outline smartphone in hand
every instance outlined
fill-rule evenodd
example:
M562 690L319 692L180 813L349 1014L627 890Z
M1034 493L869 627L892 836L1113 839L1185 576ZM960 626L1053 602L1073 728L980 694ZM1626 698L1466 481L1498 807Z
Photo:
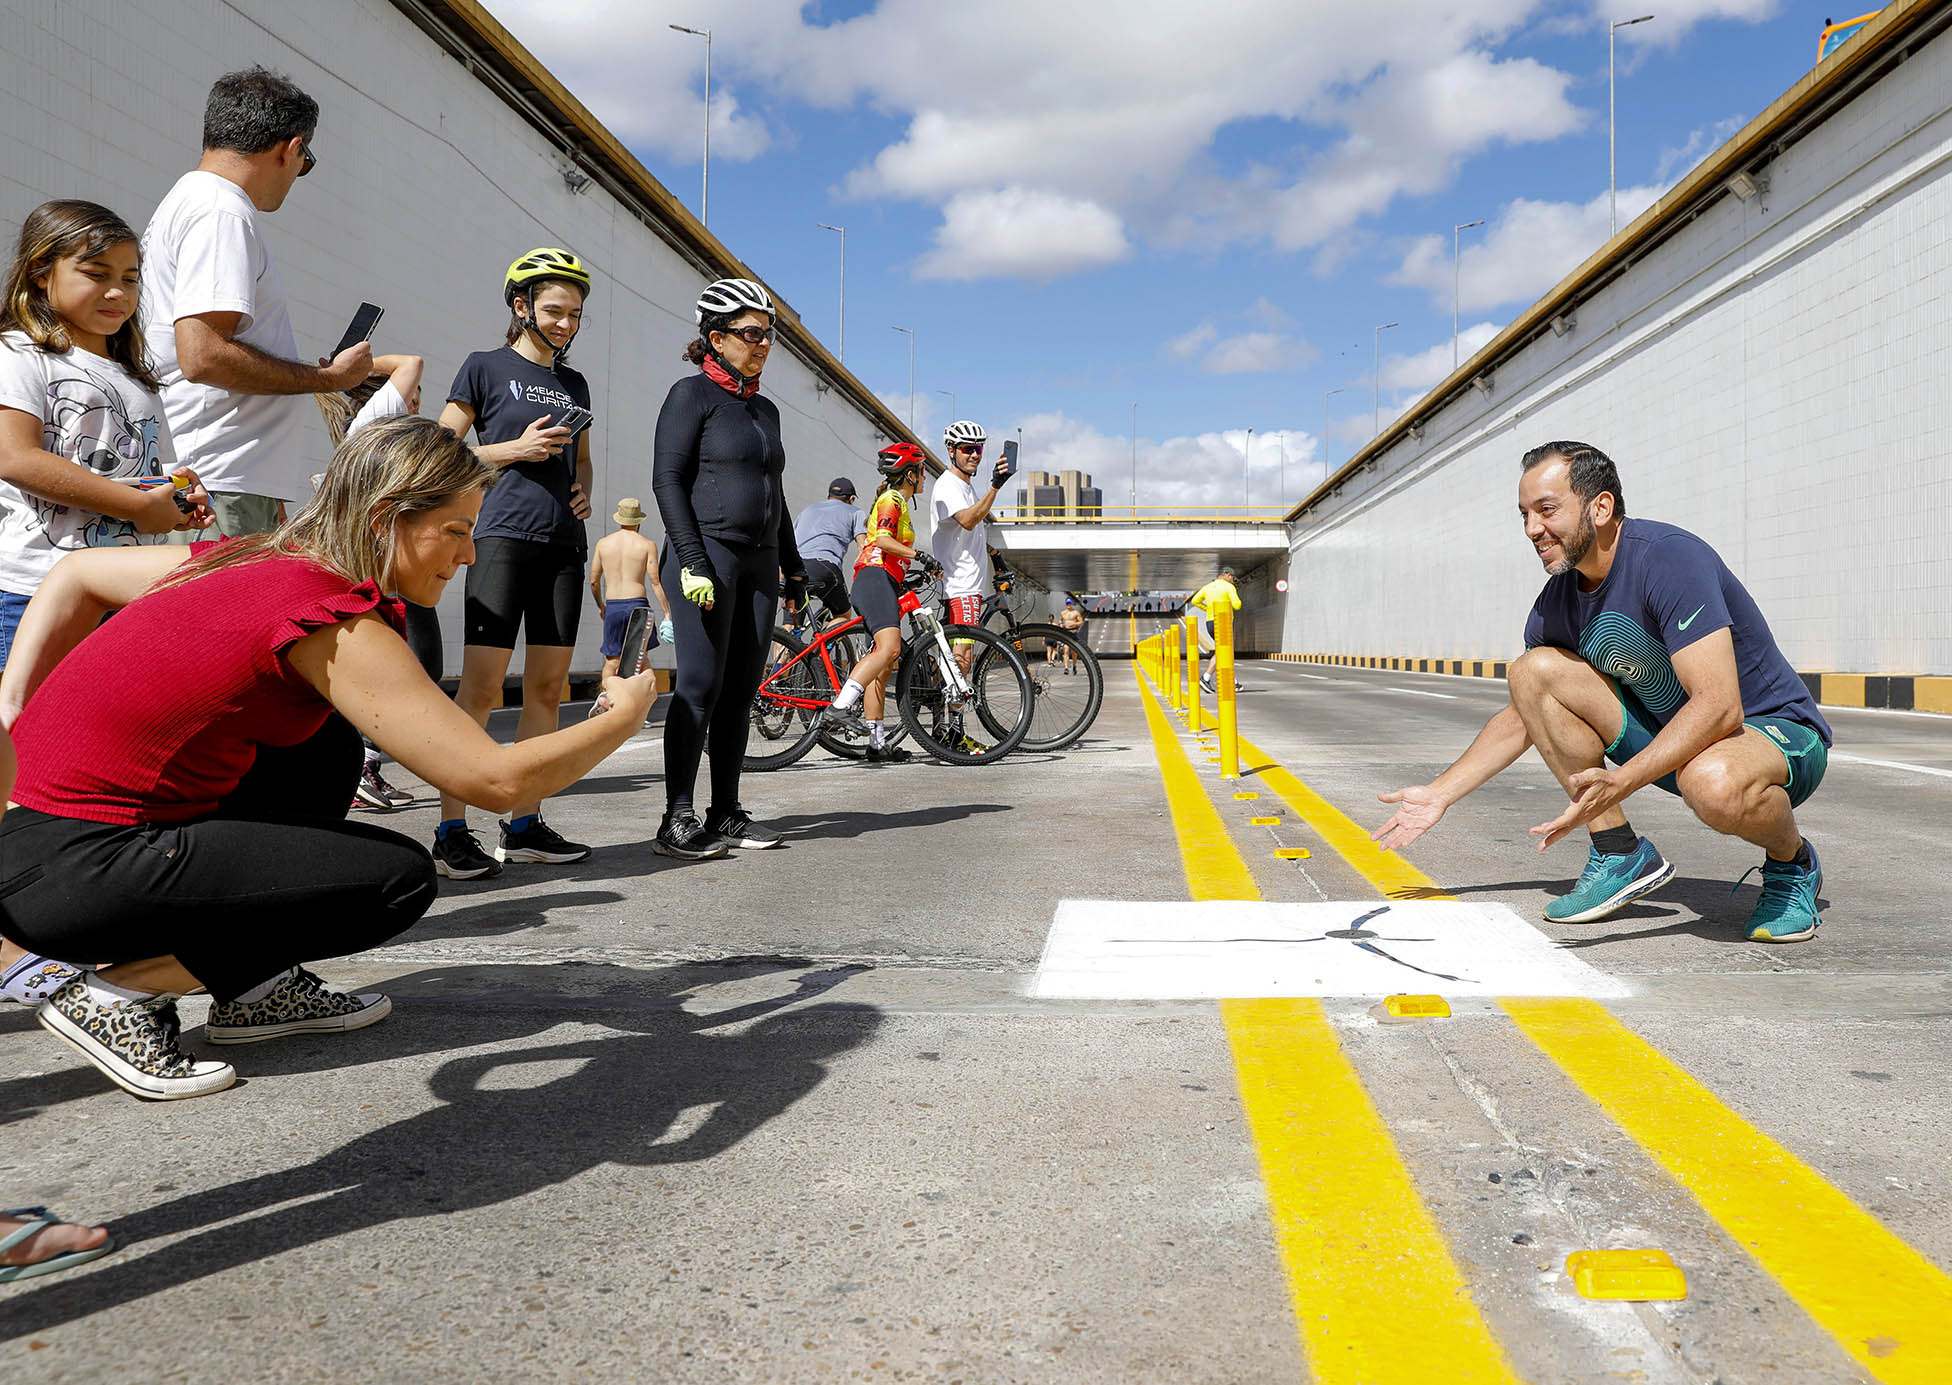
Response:
M333 350L327 359L333 359L361 341L370 341L385 309L373 304L362 302L337 346Z
M620 677L629 678L641 672L652 627L651 613L648 607L641 607L631 611L622 641L618 672Z
M594 421L592 410L576 405L572 405L557 419L550 426L570 429L571 440Z

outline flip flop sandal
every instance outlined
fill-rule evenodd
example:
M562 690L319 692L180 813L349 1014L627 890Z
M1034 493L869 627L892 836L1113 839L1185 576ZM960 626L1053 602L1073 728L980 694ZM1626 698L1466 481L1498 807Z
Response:
M0 1284L27 1279L68 1269L104 1256L117 1247L111 1236L101 1245L89 1249L64 1253L45 1260L23 1265L0 1265ZM5 1252L51 1226L67 1224L44 1208L0 1209L0 1216L25 1220L26 1224L0 1239L0 1254Z

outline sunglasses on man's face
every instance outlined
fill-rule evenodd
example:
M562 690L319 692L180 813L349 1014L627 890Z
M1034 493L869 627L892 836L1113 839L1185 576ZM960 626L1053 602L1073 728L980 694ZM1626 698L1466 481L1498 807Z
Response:
M954 444L953 450L980 457L984 449L984 444L980 443L969 444L965 443Z
M772 327L749 326L721 329L728 334L736 336L749 345L755 346L772 342L775 332Z
M316 165L316 159L309 147L308 141L301 139L301 154L303 161L301 168L297 176L302 178L310 173Z

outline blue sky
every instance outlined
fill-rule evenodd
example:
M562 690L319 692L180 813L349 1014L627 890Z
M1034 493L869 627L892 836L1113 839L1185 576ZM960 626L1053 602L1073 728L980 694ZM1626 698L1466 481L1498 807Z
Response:
M1090 470L1115 504L1132 491L1132 405L1137 404L1139 504L1266 504L1295 499L1371 434L1373 328L1386 321L1381 377L1384 420L1448 372L1451 355L1451 226L1484 217L1488 226L1464 233L1462 320L1466 355L1603 242L1607 231L1607 21L1652 12L1655 20L1619 32L1619 182L1622 225L1809 70L1826 10L1790 0L1638 0L1616 7L1520 0L1386 0L1332 7L1308 0L1222 0L1205 8L1146 0L996 1L963 7L922 0L803 4L790 0L488 0L489 8L696 212L705 44L666 25L713 28L712 229L835 347L839 307L838 238L815 223L847 226L846 364L906 417L909 343L891 324L915 329L915 425L933 442L955 406L999 436L1023 429L1026 467Z

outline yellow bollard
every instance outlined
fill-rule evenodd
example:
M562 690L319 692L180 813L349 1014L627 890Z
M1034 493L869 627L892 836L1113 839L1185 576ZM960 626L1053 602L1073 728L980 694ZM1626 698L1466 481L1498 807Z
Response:
M1240 775L1235 689L1233 637L1233 612L1226 603L1220 602L1214 616L1214 661L1218 699L1218 715L1220 735L1221 769L1224 779L1238 779Z
M1179 679L1180 641L1178 631L1170 628L1164 635L1165 645L1165 672L1166 676L1164 689L1168 704L1176 710L1179 705Z
M1202 717L1203 713L1199 675L1198 629L1196 616L1187 616L1184 621L1188 652L1186 692L1190 717L1190 727L1196 734L1203 729Z

